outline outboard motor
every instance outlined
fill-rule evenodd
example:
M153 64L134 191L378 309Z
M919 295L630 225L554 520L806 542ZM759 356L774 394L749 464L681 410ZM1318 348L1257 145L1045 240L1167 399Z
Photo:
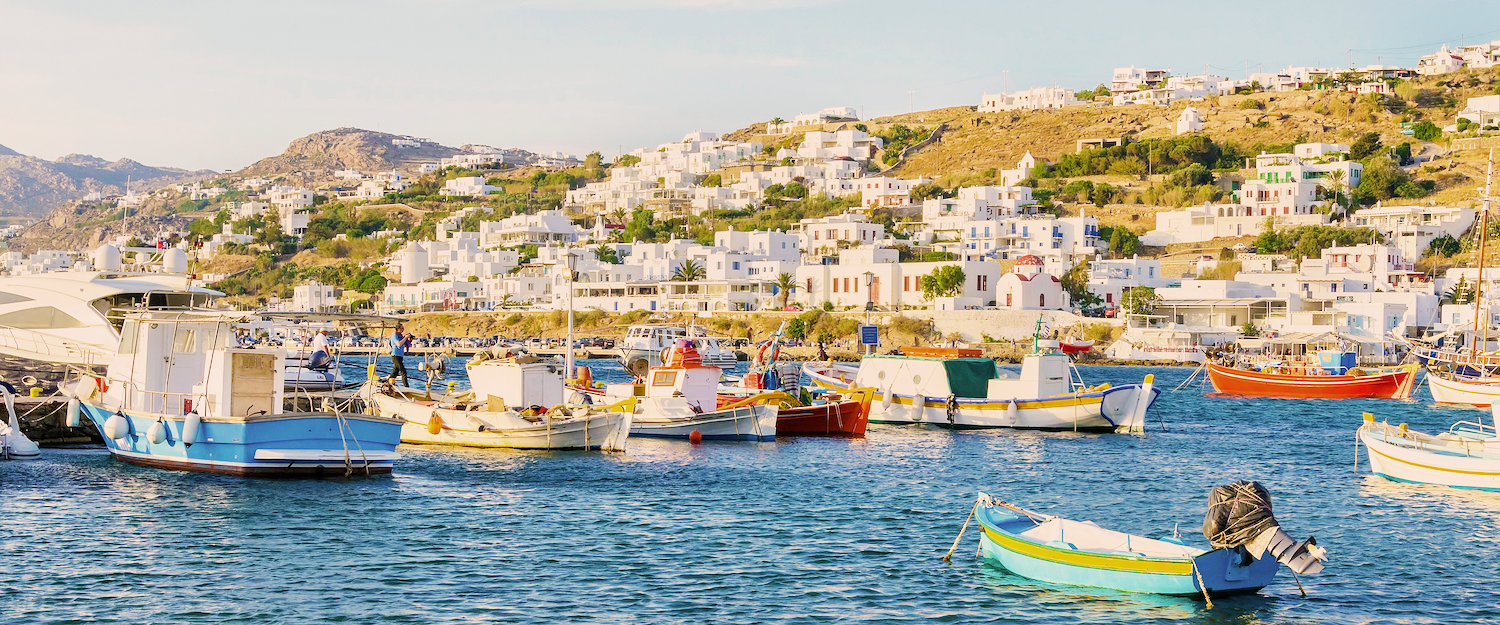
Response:
M1208 510L1202 530L1213 548L1242 548L1253 558L1258 559L1268 553L1297 574L1315 574L1322 571L1327 549L1319 547L1313 537L1300 542L1295 541L1282 530L1274 517L1269 492L1256 481L1242 481L1227 485L1216 486L1210 492Z

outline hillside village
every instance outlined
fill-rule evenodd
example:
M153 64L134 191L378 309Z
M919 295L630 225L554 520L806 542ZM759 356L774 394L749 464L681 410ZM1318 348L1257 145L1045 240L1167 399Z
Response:
M451 148L417 137L341 129L298 139L286 152L234 173L69 203L30 228L10 227L12 250L0 256L0 270L14 275L77 268L116 271L148 257L199 276L239 305L277 310L370 310L384 314L529 312L574 309L628 316L824 311L923 318L937 324L931 338L986 342L1030 336L1034 317L1114 340L1108 355L1131 360L1195 360L1209 347L1249 335L1273 340L1334 334L1355 341L1372 362L1395 356L1392 336L1418 336L1474 322L1473 298L1497 293L1491 273L1480 286L1472 262L1488 150L1500 143L1500 42L1437 51L1413 67L1289 68L1236 79L1123 66L1090 91L1049 87L979 95L971 105L869 119L842 105L773 119L723 134L694 130L674 140L616 155L547 155L475 145ZM499 321L472 331L503 332Z

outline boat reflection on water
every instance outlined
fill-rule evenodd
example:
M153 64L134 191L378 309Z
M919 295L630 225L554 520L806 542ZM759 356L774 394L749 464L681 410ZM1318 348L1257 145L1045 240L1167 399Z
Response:
M1359 485L1359 492L1361 497L1379 501L1382 507L1406 510L1427 509L1435 513L1446 511L1462 511L1465 516L1487 514L1500 526L1500 492L1457 488L1442 485L1413 483L1393 481L1375 474L1365 473Z

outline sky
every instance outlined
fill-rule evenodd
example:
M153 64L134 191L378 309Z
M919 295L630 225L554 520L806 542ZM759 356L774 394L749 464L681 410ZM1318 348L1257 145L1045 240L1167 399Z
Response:
M469 143L581 154L597 150L609 155L675 140L692 131L728 132L761 121L837 106L854 106L868 117L979 103L982 93L1055 85L1080 89L1107 82L1113 67L1132 65L1243 78L1246 71L1272 71L1290 65L1411 65L1440 46L1500 39L1500 2L1263 1L1249 4L1194 1L910 2L815 0L428 0L271 0L151 2L0 0L0 145L43 159L84 152L112 160L127 157L152 165L228 170L283 151L291 140L316 131L345 126L425 137L453 146Z

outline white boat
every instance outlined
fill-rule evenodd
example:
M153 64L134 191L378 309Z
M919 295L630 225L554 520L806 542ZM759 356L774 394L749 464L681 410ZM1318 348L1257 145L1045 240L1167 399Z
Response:
M40 448L35 442L31 440L20 430L18 417L14 405L15 388L9 384L0 380L0 391L7 414L7 421L0 421L0 460L21 459L32 459L40 456Z
M118 348L124 313L133 311L194 308L202 306L223 295L216 291L193 286L190 277L183 275L142 272L66 271L0 278L0 353L8 373L26 372L49 381L61 381L64 366L103 368Z
M723 369L731 369L737 364L737 357L733 350L726 347L720 339L689 331L682 327L659 325L632 325L617 346L619 361L626 370L640 379L651 367L660 367L663 363L662 355L683 339L690 340L704 363Z
M1143 384L1088 386L1073 377L1074 371L1067 356L1052 350L1056 342L1038 341L1039 349L1024 357L1019 375L999 369L993 359L981 357L979 350L947 348L906 348L901 355L868 355L857 365L804 365L804 371L819 388L842 391L866 386L877 390L868 421L875 423L909 424L924 423L957 429L998 428L1143 432L1146 414L1160 392L1153 387L1153 375L1147 375Z
M314 404L287 395L282 377L285 352L278 348L239 347L233 339L237 326L249 320L250 313L194 311L145 311L126 314L119 346L104 373L84 376L64 388L70 399L68 418L70 427L81 417L91 419L112 455L121 461L169 469L267 476L390 473L401 426L399 420L378 416L330 399Z
M1430 435L1410 430L1405 423L1394 426L1385 421L1377 422L1371 413L1364 413L1364 421L1357 434L1359 442L1365 446L1372 473L1395 481L1449 486L1459 488L1500 491L1500 440L1496 428L1500 421L1495 412L1500 406L1492 405L1492 426L1472 421L1458 421L1445 433Z
M668 351L664 365L650 368L643 383L605 385L605 401L623 401L632 404L633 418L631 429L632 436L694 439L694 433L703 440L775 440L778 405L764 402L783 394L771 393L749 398L721 408L717 406L720 368L702 361L691 341L680 339L677 346Z
M589 406L585 400L564 404L564 386L559 366L524 354L503 354L495 359L482 354L466 365L472 390L457 396L436 396L415 390L392 387L377 389L374 383L367 383L365 388L380 415L402 418L401 441L407 443L442 444L481 447L554 450L575 449L623 450L631 429L632 415L622 406L614 410Z
M1468 405L1479 407L1489 407L1500 402L1500 378L1474 378L1451 374L1442 374L1429 370L1427 377L1429 388L1434 399L1437 403Z
M285 382L287 390L324 391L336 389L345 385L345 380L337 362L331 358L318 365L312 364L312 355L303 350L288 355L285 367Z

